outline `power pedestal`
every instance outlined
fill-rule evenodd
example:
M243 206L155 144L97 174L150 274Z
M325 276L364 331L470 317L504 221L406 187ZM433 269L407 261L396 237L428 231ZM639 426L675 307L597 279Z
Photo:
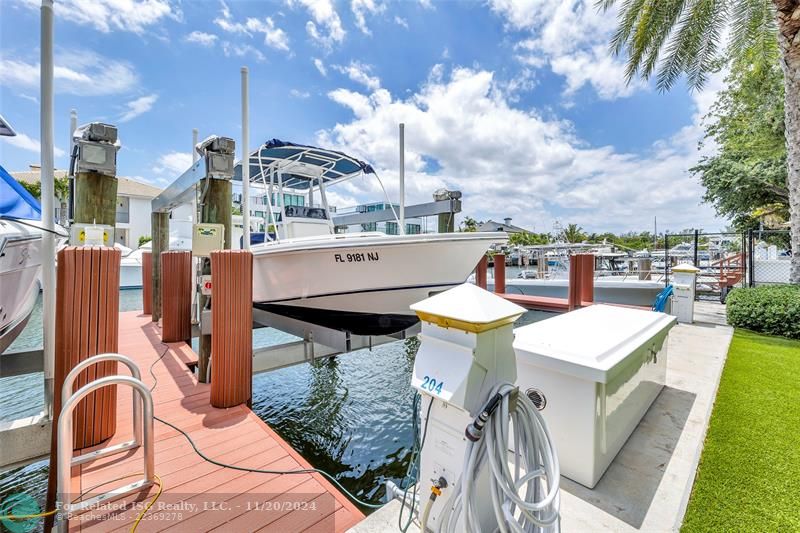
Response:
M468 443L465 430L481 412L494 386L501 382L515 383L517 377L516 358L513 346L513 322L525 312L523 308L471 284L464 284L411 306L421 320L420 346L415 361L411 384L423 395L421 410L421 425L425 440L421 454L419 486L423 501L432 487L442 492L425 515L427 530L439 531L442 514L461 475ZM485 468L471 489L479 500L487 502L477 518L483 531L494 531L498 524L491 506L488 472Z

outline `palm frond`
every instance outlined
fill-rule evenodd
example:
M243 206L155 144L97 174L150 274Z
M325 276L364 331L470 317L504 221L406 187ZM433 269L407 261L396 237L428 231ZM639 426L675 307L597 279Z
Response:
M734 0L732 7L733 19L731 24L732 28L728 50L728 55L732 57L741 57L747 54L752 62L764 65L772 65L779 53L776 37L775 8L773 0Z
M715 59L720 39L726 20L728 2L724 0L696 0L690 8L686 9L677 24L677 28L667 47L665 57L660 66L657 79L657 88L662 91L668 90L678 79L682 73L686 73L691 87L697 89L702 87Z

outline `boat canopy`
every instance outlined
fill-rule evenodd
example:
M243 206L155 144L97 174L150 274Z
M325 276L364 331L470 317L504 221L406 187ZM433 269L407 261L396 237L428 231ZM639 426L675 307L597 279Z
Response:
M0 136L16 136L15 132L9 123L0 115Z
M41 219L41 208L39 202L0 165L0 217L39 220Z
M273 139L268 141L249 155L250 181L269 180L270 172L281 173L283 187L294 189L306 189L318 183L320 179L327 185L354 177L361 173L375 173L369 164L341 152ZM242 180L242 165L240 161L234 168L234 180Z

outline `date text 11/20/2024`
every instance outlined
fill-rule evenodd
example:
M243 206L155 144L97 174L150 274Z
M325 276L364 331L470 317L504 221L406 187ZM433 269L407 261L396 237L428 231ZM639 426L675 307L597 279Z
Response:
M361 252L356 253L338 254L334 254L335 262L340 263L376 262L380 260L378 252L369 252L365 253Z

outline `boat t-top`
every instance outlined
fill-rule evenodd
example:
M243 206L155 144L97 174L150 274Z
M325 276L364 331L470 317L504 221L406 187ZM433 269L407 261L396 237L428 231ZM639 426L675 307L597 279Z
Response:
M249 180L257 187L263 187L267 204L265 242L251 247L254 257L254 306L264 311L319 326L360 335L386 335L401 332L419 321L409 306L432 295L464 282L491 245L508 241L504 233L467 233L407 234L398 222L399 234L391 235L379 232L337 233L325 191L335 184L363 175L377 176L371 165L341 152L271 139L249 155ZM286 205L286 191L308 195L307 205ZM242 164L235 167L235 179L242 179Z

